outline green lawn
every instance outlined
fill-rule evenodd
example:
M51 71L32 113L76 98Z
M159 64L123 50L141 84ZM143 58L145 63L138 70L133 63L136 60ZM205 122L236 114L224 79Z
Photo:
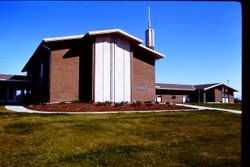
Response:
M8 110L2 105L0 105L0 112L7 112Z
M239 103L187 103L190 104L204 106L208 107L217 108L230 109L237 110L241 111L241 104Z
M240 166L240 125L241 117L240 115L216 111L190 111L186 112L137 113L121 114L81 115L47 115L27 114L7 112L0 112L0 166L88 166L192 166Z

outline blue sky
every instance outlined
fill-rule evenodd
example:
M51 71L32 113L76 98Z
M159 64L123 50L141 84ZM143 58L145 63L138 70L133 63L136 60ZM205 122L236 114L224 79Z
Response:
M138 2L99 2L81 2L77 1L73 2L10 2L6 2L0 2L0 32L1 36L0 41L0 73L13 74L22 74L21 70L35 50L43 38L84 34L89 31L119 28L145 41L145 31L147 27L147 9L149 4L151 8L151 16L152 26L155 31L155 46L156 50L166 55L167 57L156 62L156 82L184 84L202 84L220 82L227 83L228 79L230 85L240 91L236 96L241 97L241 5L237 2L168 2L164 1L154 2L150 1Z

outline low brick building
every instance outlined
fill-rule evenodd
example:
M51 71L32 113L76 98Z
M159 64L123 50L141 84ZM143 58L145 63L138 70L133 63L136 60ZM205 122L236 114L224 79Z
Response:
M156 100L159 102L167 102L171 103L175 102L179 103L192 102L207 102L228 103L233 103L234 101L234 92L237 92L237 90L229 86L222 83L205 84L199 85L188 85L174 84L170 84L156 83Z
M12 75L0 74L0 104L22 104L28 102L29 102L31 93L30 86L31 88L31 83L30 79L26 76L18 75Z
M155 60L165 57L164 55L150 48L143 45L141 40L119 29L113 30L95 31L86 33L85 35L61 37L44 39L40 44L22 71L27 72L27 76L31 78L32 86L32 98L34 102L61 102L65 101L102 102L108 101L117 102L126 101L130 102L135 100L140 101L155 101Z

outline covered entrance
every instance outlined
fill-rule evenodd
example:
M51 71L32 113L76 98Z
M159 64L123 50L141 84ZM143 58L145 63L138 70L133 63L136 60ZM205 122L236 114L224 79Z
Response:
M10 75L0 75L0 104L21 104L29 102L31 93L31 81L26 77L28 76Z

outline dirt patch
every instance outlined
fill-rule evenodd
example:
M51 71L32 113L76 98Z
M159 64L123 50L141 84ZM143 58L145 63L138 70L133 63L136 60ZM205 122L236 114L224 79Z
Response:
M42 111L47 111L76 112L92 112L97 111L101 112L102 111L138 111L157 110L169 110L188 109L193 109L187 107L174 105L168 104L163 104L143 103L134 103L130 104L124 103L60 103L56 104L45 104L29 105L24 107L26 107L33 110Z

